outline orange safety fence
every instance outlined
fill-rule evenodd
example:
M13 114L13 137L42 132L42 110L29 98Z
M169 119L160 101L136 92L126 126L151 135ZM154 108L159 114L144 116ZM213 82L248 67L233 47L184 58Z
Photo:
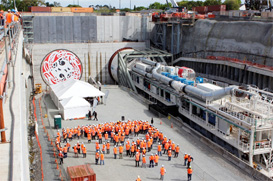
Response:
M32 104L33 102L34 113L35 121L37 122L36 108L35 100L33 96Z
M5 88L5 85L7 77L7 64L4 69L3 75L0 81L0 95L4 95L3 94Z
M247 65L256 67L265 69L270 70L272 71L273 69L273 67L265 65L260 64L245 60L242 60L234 58L227 57L221 56L208 56L205 58L209 59L214 60L231 61L230 62L238 63L247 64Z
M43 165L42 160L43 162L42 154L42 150L40 142L38 136L37 132L35 130L35 134L36 138L40 151L41 166L42 181L43 180L44 180ZM36 109L35 100L33 96L33 101L32 101L34 109L35 122L36 121L37 123Z
M55 158L56 168L58 171L59 169L59 176L62 181L63 179L63 178L61 170L58 163L57 158L58 154L57 155L56 153L56 149L57 151L57 153L59 152L58 151L56 148L55 150L55 144L54 146L53 141L48 132L44 124L42 113L41 100L42 98L39 99L39 104L40 114L41 120L44 130L44 131L46 134L48 138L48 140L52 146L53 150L53 157Z

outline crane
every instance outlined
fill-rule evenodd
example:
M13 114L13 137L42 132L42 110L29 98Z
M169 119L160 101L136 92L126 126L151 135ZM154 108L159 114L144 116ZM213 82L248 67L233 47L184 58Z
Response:
M171 4L172 4L172 8L170 7L169 6L169 2L170 1L166 0L168 7L168 11L171 12L183 12L183 9L184 11L186 7L179 7L176 1L174 0L170 0Z

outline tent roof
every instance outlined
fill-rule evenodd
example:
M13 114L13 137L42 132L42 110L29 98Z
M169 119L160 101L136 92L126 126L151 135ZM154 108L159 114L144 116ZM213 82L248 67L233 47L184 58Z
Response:
M78 80L71 79L71 80L66 81L53 86L51 86L51 88L55 93L59 100L75 96L82 97L93 97L104 96L105 94L90 84L82 81Z
M64 99L61 101L60 102L63 107L64 108L68 108L81 107L90 106L90 104L84 99L80 97L74 97L76 96Z

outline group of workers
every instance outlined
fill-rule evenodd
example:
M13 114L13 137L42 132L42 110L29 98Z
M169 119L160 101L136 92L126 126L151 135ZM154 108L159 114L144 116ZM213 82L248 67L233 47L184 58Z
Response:
M6 12L5 13L2 9L0 12L0 20L1 18L0 26L5 26L6 29L10 23L11 24L13 22L20 22L21 18L21 16L19 12L13 9L11 11L10 9Z
M179 144L175 144L172 140L167 138L164 134L147 121L136 120L132 121L125 121L111 122L102 124L82 126L80 127L62 129L62 140L65 144L63 148L61 145L61 135L60 131L57 132L56 145L59 152L60 160L60 164L64 163L62 158L66 158L69 151L70 145L69 141L86 137L87 137L88 143L95 139L95 163L98 164L100 159L100 165L104 165L104 154L110 154L110 148L112 142L114 159L117 159L117 155L119 155L119 159L123 159L123 155L125 152L127 157L134 157L135 163L135 167L139 167L139 162L142 161L141 167L146 168L146 166L153 167L158 166L159 158L163 154L167 154L168 160L170 162L172 157L177 158L180 150ZM82 144L78 140L74 147L73 146L75 157L78 157L82 150L83 157L86 157L86 148L84 144ZM188 167L188 180L191 180L192 170L190 165L193 159L190 155L185 153L184 160L184 165ZM160 179L163 180L166 170L163 164L160 170ZM147 159L147 153L152 151L153 146L157 147L157 153L149 155ZM129 141L129 135L133 135L137 138ZM138 138L138 134L143 134L145 138ZM149 163L147 166L147 161L149 159Z

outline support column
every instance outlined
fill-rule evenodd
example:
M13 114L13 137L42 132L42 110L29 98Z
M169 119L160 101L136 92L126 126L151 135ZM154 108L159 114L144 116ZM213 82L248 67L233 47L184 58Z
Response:
M271 130L271 147L273 150L273 130Z
M262 133L263 132L259 131L257 132L256 133L256 141L261 141L262 139Z
M174 54L174 23L172 23L172 28L171 41L171 53Z
M192 114L192 104L190 102L190 105L189 110L191 116Z
M254 138L255 126L252 126L251 129L250 142L249 157L249 164L252 168L253 166L253 151L254 153L253 149L254 151L253 145L254 147Z
M178 54L180 49L180 37L181 37L181 42L182 42L183 35L181 33L181 36L180 35L180 23L178 23L177 26L177 40L176 44L177 42L176 49L176 54Z
M239 148L240 138L241 134L241 130L242 129L238 128L238 140L237 145Z
M215 116L215 129L218 130L218 121L219 121L217 116Z
M163 50L166 50L166 28L167 24L165 22L163 25L162 23L163 29L163 35L162 39L163 43L162 41L163 46L162 44Z
M209 120L208 116L208 112L206 110L206 125L208 125L208 118Z

